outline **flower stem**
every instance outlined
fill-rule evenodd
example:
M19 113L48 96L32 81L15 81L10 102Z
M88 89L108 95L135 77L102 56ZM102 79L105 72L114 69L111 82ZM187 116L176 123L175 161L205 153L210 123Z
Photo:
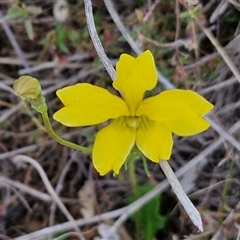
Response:
M44 97L42 97L41 102L39 105L39 101L36 105L35 102L30 101L34 109L41 114L46 130L51 137L59 143L63 145L79 151L86 153L91 153L91 149L86 147L81 146L69 141L63 139L55 133L53 129L52 128L47 111L48 111L47 105Z
M135 156L134 154L129 156L128 166L128 170L131 184L132 185L133 193L135 201L140 198L137 188L137 181L135 171ZM139 214L137 211L135 214L136 233L136 238L139 239L140 235L140 228L138 218L139 220Z
M203 227L201 218L200 214L188 197L180 184L173 171L167 161L160 161L159 164L167 178L174 191L185 210L196 227L202 232L203 232Z
M130 156L130 158L128 162L128 169L130 180L134 195L135 198L138 198L136 189L137 185L137 181L135 173L135 159Z

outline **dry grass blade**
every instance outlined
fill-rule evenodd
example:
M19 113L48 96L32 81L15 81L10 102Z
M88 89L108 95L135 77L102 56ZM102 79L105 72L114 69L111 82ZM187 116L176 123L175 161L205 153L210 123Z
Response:
M214 46L218 52L222 57L225 62L231 70L234 75L240 84L240 74L237 68L222 46L219 43L212 33L206 28L200 25L199 25L203 31L209 39Z
M71 221L72 224L78 235L80 239L84 240L84 238L75 221L56 193L53 188L47 177L45 172L39 163L33 159L29 157L22 155L18 155L13 158L13 161L16 163L20 161L28 163L35 167L41 177L44 184L49 193L52 197L58 206L64 214L69 221Z

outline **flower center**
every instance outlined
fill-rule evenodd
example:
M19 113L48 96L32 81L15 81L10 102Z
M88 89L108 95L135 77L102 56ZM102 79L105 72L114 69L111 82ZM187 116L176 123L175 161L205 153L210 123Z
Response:
M126 117L125 120L127 126L131 128L136 128L136 129L140 127L141 120L140 117Z

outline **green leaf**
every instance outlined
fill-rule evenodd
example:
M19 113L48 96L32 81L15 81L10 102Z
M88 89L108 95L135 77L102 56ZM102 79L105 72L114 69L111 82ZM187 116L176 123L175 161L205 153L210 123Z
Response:
M81 39L81 37L79 33L75 31L69 31L68 34L69 39L73 42L76 43Z
M60 231L58 232L55 234L54 233L53 239L58 238L60 237L62 238L61 239L61 240L65 240L69 239L66 237L61 237L63 235L67 233L63 231Z
M190 17L191 16L189 12L190 11L185 11L181 13L180 14L180 18L185 19Z
M25 28L29 39L32 40L34 39L34 34L33 27L32 23L28 20L24 21Z
M183 12L180 15L180 19L181 17L184 21L185 20L192 22L195 18L195 20L203 17L203 16L197 7L190 7L187 11Z
M138 211L130 217L137 224L138 224L139 229L142 229L144 234L144 239L153 239L158 229L163 229L168 217L159 214L160 208L160 195L158 195L155 197L147 203ZM153 184L148 183L140 187L139 185L136 189L138 196L138 197L130 197L126 200L129 204L133 202L144 195L149 191L154 188Z
M40 14L42 13L42 9L39 7L31 6L27 6L26 8L28 13L31 14L35 15Z
M67 37L67 33L65 28L61 24L57 24L56 27L56 35L57 45L61 51L65 53L69 53L69 50L66 44Z
M69 53L69 50L66 44L64 43L66 42L60 41L59 40L58 45L59 49L64 53L67 53L65 54Z
M22 8L21 8L17 6L14 6L8 9L7 17L6 15L7 19L15 19L21 17L22 17L26 18L27 16L26 10L25 12Z

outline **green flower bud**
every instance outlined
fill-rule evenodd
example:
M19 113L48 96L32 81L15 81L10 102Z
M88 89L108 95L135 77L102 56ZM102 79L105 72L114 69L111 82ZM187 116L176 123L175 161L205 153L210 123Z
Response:
M38 80L37 79L30 76L24 75L26 76L22 76L15 81L13 87L14 91L20 96L29 100L37 100L40 98L41 94L41 86Z

